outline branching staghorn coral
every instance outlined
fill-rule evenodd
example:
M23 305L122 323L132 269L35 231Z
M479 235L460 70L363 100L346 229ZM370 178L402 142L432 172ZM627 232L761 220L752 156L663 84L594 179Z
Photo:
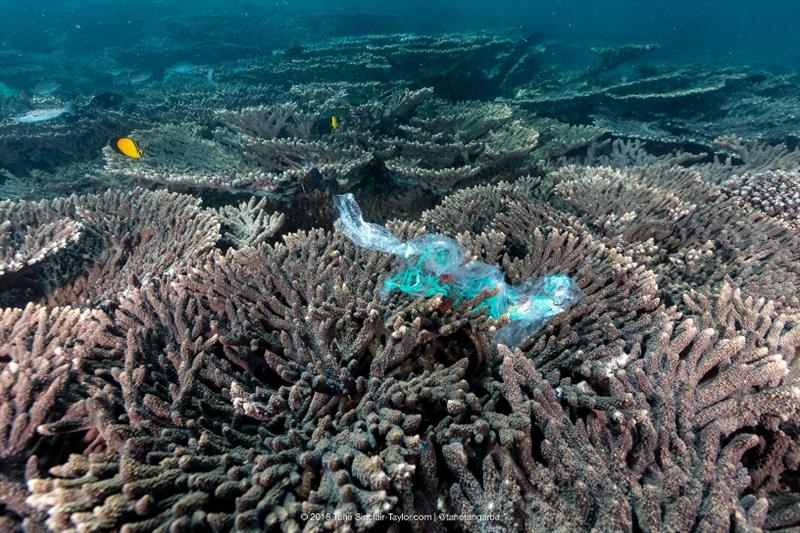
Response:
M315 232L285 236L285 244L252 248L212 259L206 266L164 284L150 282L124 300L116 318L120 350L126 345L125 372L115 372L109 399L88 404L87 424L102 424L94 430L116 452L74 459L52 472L58 477L72 478L90 467L109 472L100 479L85 478L77 484L56 480L32 482L34 505L48 508L52 499L84 498L94 492L95 483L112 484L126 496L108 499L94 515L54 507L50 527L70 528L82 524L114 529L110 505L134 509L134 499L150 495L141 505L142 527L181 523L202 525L204 520L229 520L258 527L298 522L300 512L331 511L351 500L353 512L414 508L411 488L421 441L417 433L429 425L419 418L441 411L458 420L479 409L476 396L464 395L461 379L468 367L465 356L483 366L490 348L491 325L481 313L472 314L473 302L443 311L440 301L378 300L380 277L391 272L391 258L357 250L340 236ZM186 455L210 457L202 464L182 459L183 451L147 455L125 439L150 434L146 450L163 449L172 438L153 436L150 420L175 418L180 434L186 435ZM250 507L242 501L225 513L198 515L183 511L190 500L201 507L224 486L233 489L232 481L239 485L234 494L251 494L261 506ZM159 372L143 374L130 389L126 377L161 352L167 355L157 366L188 387L204 386L205 393L173 391L165 398ZM258 425L275 436L265 439L264 459L245 462L236 442L250 442ZM128 413L134 432L125 438L103 421L117 418L107 406L143 405ZM161 474L187 489L174 499L158 499ZM192 410L204 409L201 398L219 413L198 426L187 425ZM378 432L391 446L375 448L369 436ZM221 365L216 378L202 379L208 364ZM270 475L271 493L258 488L261 476ZM419 230L405 224L394 231L413 237ZM229 478L234 464L250 470L237 469L245 477ZM236 439L216 450L206 447L221 440ZM131 405L126 389L144 396ZM202 474L212 485L199 485L191 480ZM210 468L223 462L229 474ZM309 501L301 506L290 503L300 496ZM226 448L231 459L214 459ZM168 417L169 404L181 409ZM231 430L225 430L223 420L231 419ZM165 348L152 351L153 341ZM133 486L152 487L143 493ZM302 271L306 283L296 283ZM294 430L298 437L285 440Z
M259 140L251 138L244 138L243 157L247 160L255 162L259 168L268 173L276 184L276 188L291 191L303 190L305 181L314 175L330 183L330 187L341 187L346 190L363 179L366 170L373 160L373 155L355 146L343 146L332 143L285 140Z
M222 240L225 245L239 249L246 246L256 246L266 241L276 235L285 221L284 213L275 212L268 214L266 210L267 202L265 197L258 201L253 197L247 202L243 202L237 206L224 206L214 211L215 216L220 219Z
M428 87L424 87L416 90L408 90L392 94L383 106L380 115L385 120L404 122L408 120L417 110L420 105L432 97L434 90Z
M141 99L146 103L155 125L193 121L213 120L214 115L222 110L230 110L235 111L250 107L268 105L279 101L282 93L277 86L265 84L260 80L256 83L244 83L240 80L211 87L204 78L202 87L190 85L179 88L171 87L167 90L157 85L151 85L141 89Z
M696 292L684 294L684 301L689 313L700 327L715 328L725 337L743 336L749 348L768 351L773 354L779 354L781 358L786 361L790 374L786 377L786 382L797 382L800 377L800 365L796 364L800 342L800 317L796 314L787 314L777 309L774 302L743 295L740 289L724 283L712 297Z
M546 118L538 117L531 120L539 134L538 143L531 156L540 167L546 167L548 163L556 161L570 153L589 146L599 139L606 131L593 125L573 125Z
M18 460L23 463L29 458L26 454L33 450L32 442L40 438L36 433L37 426L62 415L70 405L70 398L63 393L69 389L68 382L80 379L83 358L96 356L98 333L109 323L103 312L65 307L48 308L30 303L23 309L7 307L0 315L0 330L3 343L0 347L2 362L0 369L0 394L3 398L2 430L0 440L0 460Z
M456 334L454 327L442 328L433 304L396 308L391 317L380 317L384 306L376 301L361 313L359 300L376 281L357 273L386 271L389 260L376 255L365 265L353 260L354 248L341 239L315 232L287 237L286 244L245 249L239 254L216 257L205 269L169 285L152 284L130 294L117 311L117 343L125 355L106 383L87 404L86 424L98 435L97 454L72 457L64 466L53 469L54 478L31 481L32 505L50 508L49 527L60 529L83 527L136 530L178 526L230 528L299 527L302 513L345 511L377 513L396 508L411 482L426 405L444 405L467 365L423 360L406 369L405 358L415 349L426 359L424 347L438 338ZM351 275L338 277L334 285L292 283L295 270L316 263L307 273L325 278L335 265L350 265ZM76 499L98 509L92 513L56 503ZM453 323L466 322L470 315L452 309ZM268 267L264 276L245 265L255 262ZM124 411L131 427L113 423ZM322 343L329 333L338 336L337 342ZM107 496L96 496L101 485L108 487ZM253 289L244 290L244 275ZM239 319L249 313L248 326ZM249 344L242 335L255 335ZM211 275L221 283L208 284ZM46 429L57 433L58 423ZM431 398L435 386L443 390ZM175 428L163 433L164 424ZM380 448L373 439L380 434Z
M278 177L269 173L243 157L241 151L216 140L203 138L200 125L183 123L160 126L150 130L135 131L131 134L140 146L144 155L141 159L131 160L107 147L103 151L107 170L116 174L155 183L192 188L206 188L236 191L250 191L267 195L276 193L281 183Z
M703 286L710 286L729 279L753 296L762 296L796 308L800 297L797 292L798 271L797 232L793 226L785 222L724 200L699 205L697 210L689 215L680 228L676 227L666 244L669 253L680 253L689 248L697 250L703 248L713 253L694 265L691 275L702 282ZM666 277L679 279L684 275L668 267Z
M165 192L151 192L137 189L129 193L110 191L98 195L74 196L36 203L24 202L0 204L0 208L12 227L28 227L26 242L22 244L23 250L41 242L41 248L27 252L27 270L5 283L4 288L29 287L32 294L22 295L23 301L39 298L56 305L113 305L117 297L130 287L150 277L159 276L191 258L199 258L216 244L219 237L219 223L215 217L202 211L196 198ZM45 243L33 236L49 236L61 239Z
M457 185L499 178L514 178L530 167L528 157L537 144L538 132L514 116L515 109L505 104L478 104L446 105L441 102L423 111L420 106L433 95L431 89L414 90L395 90L356 106L348 103L348 95L330 98L309 112L310 103L303 104L303 109L289 103L273 106L218 112L213 121L213 132L197 124L174 124L131 133L140 144L144 154L141 159L131 160L107 148L104 152L107 171L150 182L193 188L206 188L265 195L277 199L287 199L306 189L307 182L335 190L349 190L363 181L368 173L385 170L399 183L417 186L442 194ZM341 114L337 119L345 123L341 131L330 131L328 113Z
M721 106L726 116L708 120L694 127L698 128L705 127L709 134L716 132L719 137L728 136L736 136L748 139L758 139L772 143L781 143L788 139L795 139L800 138L800 128L797 123L797 110L800 106L800 100L792 88L790 83L786 83L786 94L777 94L773 87L769 92L765 91L756 96L743 96ZM768 79L776 79L771 75Z
M384 82L374 82L345 80L334 82L312 82L294 85L288 88L287 94L291 100L304 109L315 108L332 104L353 103L359 104L365 101L375 101L383 94L406 90L407 84L402 80L396 80Z
M677 166L654 165L617 169L606 167L581 167L569 166L556 170L552 174L557 183L554 188L555 194L570 206L581 221L608 239L631 243L651 239L661 241L667 238L678 221L696 209L697 204L708 201L718 194L714 189L705 185L697 173Z
M476 32L432 36L411 34L348 36L305 47L276 61L265 74L275 82L292 83L353 80L368 81L404 78L414 79L418 86L431 86L442 93L457 99L473 96L493 95L498 92L506 73L525 58L519 54L512 54L517 43L502 36L489 33Z
M367 49L350 49L347 54L334 53L334 48L304 51L295 57L279 57L273 62L248 69L247 74L256 79L264 79L275 85L310 83L324 81L338 82L347 80L372 81L390 80L393 74L392 67L385 57L378 55Z
M659 304L654 274L624 255L597 241L578 225L550 214L510 186L502 185L465 191L458 194L456 198L475 197L479 206L494 199L500 209L487 217L488 223L481 223L481 235L460 235L457 239L480 260L499 262L512 284L531 278L562 272L575 279L585 297L575 306L554 318L532 341L533 358L544 372L559 370L584 374L596 372L603 365L586 357L587 350L572 350L578 340L586 347L602 339L615 339L623 344L649 323L651 313ZM467 212L462 203L451 201L422 215L423 220L437 221L437 231L457 233L466 229L462 224ZM454 221L459 225L448 227L449 221Z
M273 139L285 137L304 139L310 138L318 116L302 111L292 104L282 104L270 108L264 107L251 107L236 111L225 111L217 113L215 118L225 126L248 136L264 139Z
M797 171L800 167L800 149L791 150L784 144L771 145L753 140L749 141L734 137L721 137L714 140L716 145L727 151L726 157L715 157L714 162L706 165L698 165L698 171L709 181L716 184L721 184L735 176L752 175L781 170L790 171Z
M292 103L219 111L205 123L186 122L158 126L152 129L136 131L131 134L141 146L144 156L133 161L107 148L103 151L108 172L149 182L193 189L218 189L231 192L244 192L286 200L311 187L322 186L328 188L346 190L358 184L375 163L375 156L387 150L386 141L373 139L372 133L395 128L398 122L406 121L419 105L433 93L429 88L414 91L402 90L391 91L359 108L335 98L320 102L306 102L302 107ZM337 119L346 123L346 131L332 132L330 126L331 114L342 114Z
M430 229L454 234L458 234L465 231L477 234L484 232L499 231L495 221L512 210L514 206L520 203L526 204L527 212L536 224L552 226L559 229L579 229L574 220L551 207L552 185L539 180L527 180L531 177L524 177L513 184L502 182L495 185L485 185L466 188L446 196L435 209L430 209L421 214L421 221ZM506 239L504 234L501 243ZM530 201L536 197L535 203Z
M674 67L663 65L642 64L603 72L599 76L582 80L586 71L570 73L560 69L549 72L545 69L525 85L517 87L509 101L543 115L574 124L592 123L613 138L636 139L651 142L662 151L667 147L671 150L712 153L720 149L714 142L718 137L742 137L753 142L757 139L773 144L785 143L793 146L797 139L796 122L796 84L785 76L747 68L710 70L702 66Z
M21 526L29 530L39 530L43 517L25 502L25 479L35 477L39 468L46 468L59 461L59 450L73 435L66 434L64 439L49 439L38 430L42 425L56 420L80 408L81 396L74 393L76 387L95 366L90 359L103 357L103 352L108 346L103 344L100 333L108 324L108 319L102 312L64 307L49 308L30 304L23 309L8 308L0 311L0 430L0 463L2 470L0 477L0 503L3 507L3 518L8 521L4 527L14 530Z
M50 529L151 530L160 528L223 529L381 527L378 514L427 511L456 516L470 508L488 516L486 524L514 529L567 528L582 530L671 527L792 524L791 491L779 478L792 465L795 438L788 421L800 407L793 368L798 341L796 317L728 288L713 298L698 293L685 301L690 319L659 306L656 275L591 235L583 224L542 208L531 181L465 190L423 218L452 233L471 255L501 265L512 282L561 270L574 277L586 295L582 302L556 318L516 353L491 342L497 323L471 311L476 303L443 307L441 298L419 299L397 294L381 300L381 282L399 266L393 257L358 249L340 234L316 230L285 235L282 243L248 246L177 267L171 275L151 279L122 297L114 322L101 333L108 359L69 392L78 401L62 419L45 423L40 430L48 440L79 430L91 438L91 446L71 446L73 455L29 482L31 508L46 513ZM456 214L472 201L478 211L482 196L495 202L478 233L468 232ZM424 232L414 223L391 223L392 231L406 240ZM465 529L482 527L461 518L451 518ZM664 507L670 498L680 498L681 505ZM658 172L638 179L662 180ZM355 522L356 512L373 517Z
M735 522L743 527L762 527L769 512L767 499L745 495L750 481L742 462L744 453L758 443L758 437L746 431L762 417L791 418L800 406L800 390L795 386L780 386L780 380L787 366L769 355L755 360L739 339L719 340L714 329L698 330L689 319L674 327L662 318L653 338L641 347L641 354L611 370L606 380L584 385L561 384L557 389L546 383L528 358L501 347L503 391L512 408L512 415L518 412L542 431L539 448L534 454L525 432L519 436L517 451L518 479L531 489L525 490L527 515L541 527L632 529L634 521L642 529L724 528ZM559 396L569 407L559 405Z
M7 219L0 225L0 276L9 276L39 264L57 254L64 249L77 243L83 236L83 224L64 218L35 227L25 227L25 222Z
M431 190L438 194L472 183L506 178L511 179L524 174L529 170L528 156L537 145L539 133L521 119L515 119L515 108L504 104L487 104L472 102L460 104L446 104L438 102L424 110L405 127L401 129L401 137L391 142L394 146L388 152L385 165L393 179L402 184L410 184Z
M588 145L585 155L571 158L564 158L564 162L577 163L587 166L611 166L618 167L662 165L669 166L677 165L683 166L705 158L708 154L704 153L695 154L678 150L665 154L656 155L647 151L647 143L638 139L608 139ZM693 165L692 170L698 170L698 165Z
M85 163L74 163L56 168L51 172L34 169L29 172L16 174L6 170L0 170L0 200L32 200L47 199L74 194L83 194L101 192L117 184L119 180L105 170L102 160L95 160Z
M610 116L600 112L591 116L594 125L605 130L612 136L625 139L637 139L659 145L666 145L681 149L701 150L710 153L718 152L719 146L714 141L718 138L742 137L777 144L799 137L795 113L798 105L797 98L793 96L776 96L774 87L759 96L750 96L750 91L742 91L716 107L697 107L695 113L683 115L662 113L637 119L623 116Z
M140 283L148 278L165 274L194 258L202 257L219 239L219 224L213 217L199 210L199 201L193 197L164 192L149 192L135 190L127 194L110 191L101 195L90 195L83 197L83 201L66 201L57 207L61 211L73 212L86 218L99 242L99 249L95 249L92 265L68 283L49 293L46 300L51 303L93 303L114 302L118 295L132 284Z
M487 103L471 101L454 103L439 100L433 102L426 108L421 111L422 116L417 117L410 121L410 126L417 128L431 140L443 137L459 143L468 143L483 137L492 131L512 122L519 111L510 105L499 103Z
M43 287L66 280L74 269L82 267L85 263L80 257L82 248L91 242L86 226L82 221L73 220L64 213L60 213L47 202L36 203L3 201L0 205L3 221L0 225L0 246L2 250L2 267L0 273L1 300L5 305L29 301L32 297L41 296Z
M562 380L557 388L543 378L531 359L499 346L501 390L512 412L496 419L508 436L499 433L502 445L472 457L461 443L446 446L442 451L462 490L449 492L457 510L464 491L478 510L494 503L496 510L508 505L499 516L515 529L631 529L634 523L643 529L706 527L715 530L733 522L762 528L766 523L785 525L793 523L784 507L768 508L781 498L745 495L750 489L743 453L760 441L754 434L741 433L726 443L725 437L757 422L760 417L789 420L800 406L800 392L795 385L781 385L788 367L772 348L747 348L744 336L718 336L714 329L699 330L689 319L674 329L665 314L653 325L654 337L637 348L642 354L623 352L604 374L575 385ZM468 458L476 466L482 463L485 474L503 465L505 487L500 498L480 495L480 486L466 468ZM751 335L759 325L742 323L740 327ZM484 478L487 490L492 490L492 475ZM531 443L532 425L538 440ZM511 495L522 492L523 502ZM677 496L681 505L668 504Z
M623 168L567 166L552 172L555 198L567 204L563 208L572 213L593 233L656 271L666 285L670 300L690 288L711 287L726 280L736 280L736 284L755 295L762 295L794 306L798 298L794 284L797 278L796 235L791 226L727 199L719 188L706 182L703 173L662 162L656 164Z
M734 177L720 185L725 193L743 204L748 205L768 215L796 223L800 220L800 167L793 171L780 170Z

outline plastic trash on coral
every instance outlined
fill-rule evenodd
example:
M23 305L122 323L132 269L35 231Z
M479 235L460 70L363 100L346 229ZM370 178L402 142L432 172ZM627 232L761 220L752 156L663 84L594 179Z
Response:
M361 211L352 194L334 195L334 203L339 215L338 221L342 232L358 246L366 249L399 255L406 257L413 255L413 250L406 244L401 241L388 230L377 224L365 222Z
M516 289L515 302L508 308L510 322L498 331L495 337L497 342L510 346L515 346L545 325L550 318L564 311L580 299L582 294L576 283L566 275L557 274L526 282Z
M383 226L363 221L362 213L352 194L336 195L334 202L340 216L339 227L356 245L371 250L397 255L408 260L407 266L385 281L383 291L386 295L395 290L416 296L429 297L440 295L452 304L467 302L477 297L485 291L494 291L493 295L480 302L476 309L484 309L487 315L495 319L508 315L510 321L497 331L495 339L498 343L515 346L541 328L550 319L578 301L582 295L574 280L563 274L550 275L527 281L515 287L506 282L504 274L498 267L478 261L465 261L463 251L455 240L438 234L429 234L404 243Z
M414 295L428 297L439 295L447 296L452 292L453 280L451 273L457 270L463 262L463 255L456 241L447 237L434 235L427 235L406 243L408 248L416 259L400 272L386 281L384 287L387 293L396 290Z

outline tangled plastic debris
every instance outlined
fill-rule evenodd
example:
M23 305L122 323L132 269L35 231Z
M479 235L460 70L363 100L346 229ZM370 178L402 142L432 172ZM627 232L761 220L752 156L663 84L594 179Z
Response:
M440 295L449 306L469 301L485 291L496 291L492 296L483 300L476 309L486 309L486 314L497 320L507 314L510 322L498 330L494 340L513 347L538 330L552 317L562 312L581 298L581 291L572 279L562 274L549 275L514 286L507 283L500 268L478 261L465 261L464 254L456 241L443 235L431 234L404 242L382 226L364 221L362 213L352 194L334 196L334 202L339 214L340 229L358 246L375 251L394 254L409 260L408 266L385 281L384 288L386 294L394 290L418 296L429 297Z

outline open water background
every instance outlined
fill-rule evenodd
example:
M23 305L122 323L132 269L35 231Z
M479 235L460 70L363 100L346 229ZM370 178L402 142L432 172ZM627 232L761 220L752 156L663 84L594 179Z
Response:
M157 45L159 39L194 40L225 35L230 42L241 42L265 52L335 36L403 32L431 33L504 28L513 34L542 36L573 43L577 48L625 42L658 42L662 47L658 53L664 60L738 65L744 63L792 72L800 71L800 0L570 0L548 1L499 0L472 1L452 0L375 0L319 1L285 0L269 2L243 1L135 0L0 0L0 51L41 53L55 50L94 54L108 46L133 45L148 37Z

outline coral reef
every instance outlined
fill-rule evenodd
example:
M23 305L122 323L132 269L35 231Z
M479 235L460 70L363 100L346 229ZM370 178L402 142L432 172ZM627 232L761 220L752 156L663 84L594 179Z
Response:
M749 174L732 178L723 184L723 189L727 194L767 215L793 222L800 222L800 171L782 171L778 170L757 174Z
M34 169L29 172L15 174L8 170L0 171L0 200L37 200L45 198L50 199L77 193L97 193L121 185L115 176L105 170L97 160L84 163L75 163L58 167L51 171L46 171Z
M278 179L248 162L235 151L216 141L203 138L201 127L190 123L162 125L151 130L135 131L131 133L140 145L143 153L147 154L144 162L133 161L105 146L103 150L107 171L147 182L189 187L203 187L230 190L245 189L262 190L270 192L277 188Z
M37 124L0 123L0 488L0 528L4 531L422 531L787 531L800 527L800 159L796 114L797 84L790 76L751 69L649 63L658 52L655 43L586 49L583 64L560 56L564 42L494 33L338 35L319 20L290 27L258 20L197 65L174 63L208 48L223 32L206 13L158 21L175 27L168 41L143 37L129 49L155 70L148 76L117 73L127 56L122 49L107 49L90 64L72 64L62 53L36 59L49 66L63 60L77 75L103 76L121 98L118 108L104 109L85 96L77 98L77 115ZM560 273L575 281L584 297L513 348L496 341L512 314L489 315L481 308L496 295L491 289L456 300L385 290L387 280L414 264L408 258L357 247L334 221L331 196L351 191L364 213L404 242L434 232L456 241L464 257L496 267L506 286ZM38 75L14 55L1 52L0 76L23 88ZM141 158L129 158L108 147L109 138L128 134L141 147ZM26 108L14 92L0 96L0 111L10 118ZM65 105L64 94L36 96L35 105ZM298 28L318 38L284 47ZM267 41L249 42L255 31L269 34Z
M247 202L243 202L237 206L226 205L217 209L215 213L221 224L221 240L219 246L223 248L228 246L240 249L246 246L257 246L276 235L285 221L284 213L273 212L268 214L266 209L267 203L265 197L258 201L253 197Z
M75 196L40 202L0 202L0 211L4 220L2 241L4 266L0 282L6 304L41 299L51 304L89 305L99 307L113 306L121 294L152 276L160 276L190 259L202 256L215 246L220 237L219 232L220 222L216 217L201 210L197 198L164 192L149 192L138 189L127 193L112 191L97 195Z

